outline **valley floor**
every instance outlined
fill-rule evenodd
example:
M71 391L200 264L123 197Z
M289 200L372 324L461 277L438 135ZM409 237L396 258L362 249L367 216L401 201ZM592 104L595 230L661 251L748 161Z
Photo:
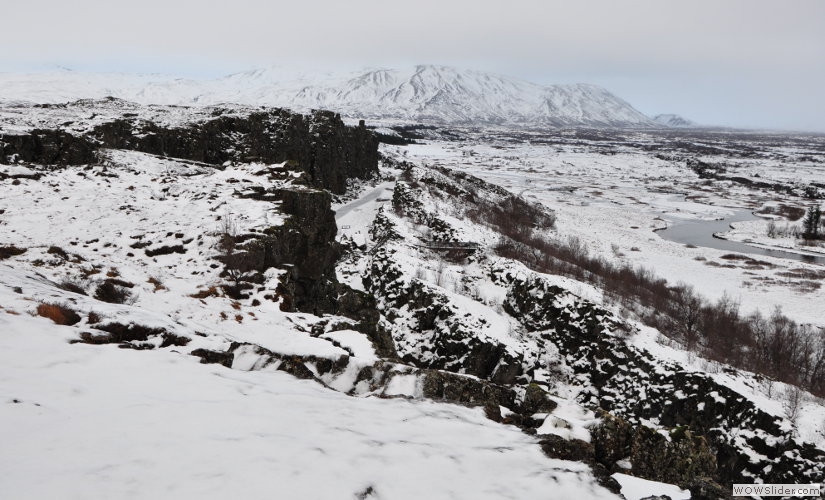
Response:
M521 137L517 140L506 136L468 135L461 141L430 141L401 147L387 146L387 150L398 151L411 160L446 166L473 174L543 204L556 211L559 237L578 239L590 252L616 262L649 268L672 283L685 282L713 301L727 295L737 301L746 314L755 310L770 314L777 306L795 320L825 328L820 305L825 302L825 288L820 287L825 275L825 266L784 259L755 256L762 264L749 266L725 257L731 252L665 241L655 231L681 221L712 220L728 217L742 209L756 211L789 205L804 208L815 202L801 197L744 187L730 182L711 182L699 178L679 157L651 153L617 140L544 144ZM814 141L808 148L765 148L764 158L742 160L722 154L699 156L704 161L722 163L734 174L769 182L782 182L803 187L822 178L825 167L820 163L799 161L800 156L817 155L822 158L822 143ZM770 218L756 221L733 223L734 229L721 236L737 241L748 241L760 246L815 254L825 252L825 246L802 247L799 239L769 238L766 233ZM777 216L777 225L795 224Z

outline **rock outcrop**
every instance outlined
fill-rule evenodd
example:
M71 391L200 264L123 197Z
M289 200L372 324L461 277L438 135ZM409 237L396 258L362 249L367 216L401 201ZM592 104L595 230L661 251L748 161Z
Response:
M603 460L613 460L621 453L642 458L638 463L633 460L633 471L656 480L673 481L677 479L686 486L687 476L675 478L658 463L706 463L691 475L709 476L723 484L750 482L757 478L774 483L819 482L825 477L825 454L812 445L799 442L782 418L770 415L746 398L704 373L689 371L677 364L656 359L646 351L629 345L621 339L623 326L610 312L545 282L541 278L525 279L515 276L501 276L512 282L506 303L508 309L529 329L554 344L579 381L593 388L580 397L582 403L593 408L601 408L621 417L637 428L644 421L652 421L665 428L680 429L667 444L648 433L640 437L638 428L630 437L620 424L611 438L620 444L596 448ZM715 451L716 471L710 471L706 446L701 444L700 437ZM643 451L653 443L662 453L646 456Z
M0 134L0 163L8 163L21 162L48 165L76 165L89 164L96 161L96 145L90 138L75 135L61 130L43 129L34 129L27 133Z
M309 115L299 115L283 109L271 109L242 116L226 114L218 107L213 112L214 117L208 120L175 127L163 126L134 117L120 118L97 126L91 134L103 147L125 149L219 165L228 161L237 162L256 161L269 164L289 162L290 168L304 172L310 186L341 194L345 191L347 180L353 178L367 178L377 173L377 139L362 124L358 127L346 127L338 114L324 111L316 111Z

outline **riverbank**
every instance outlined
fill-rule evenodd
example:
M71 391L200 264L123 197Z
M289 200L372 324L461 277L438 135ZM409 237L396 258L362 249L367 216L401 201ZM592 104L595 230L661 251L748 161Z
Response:
M732 223L728 231L719 234L720 237L733 242L739 242L751 246L779 250L795 254L821 256L825 259L825 241L816 241L808 245L804 239L785 236L769 237L768 231L769 220L759 219ZM785 222L778 222L779 228L784 227Z
M771 238L767 236L767 228L770 221L754 215L749 210L737 210L734 215L718 220L671 219L667 228L656 230L657 235L666 240L684 244L727 251L800 261L811 264L825 265L825 248L817 246L801 246L795 238Z

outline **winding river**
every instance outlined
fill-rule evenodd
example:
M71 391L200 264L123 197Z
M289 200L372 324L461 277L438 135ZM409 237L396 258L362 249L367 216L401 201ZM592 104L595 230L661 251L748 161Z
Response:
M825 265L825 256L818 256L773 249L769 249L757 247L738 242L725 240L714 236L714 233L723 233L729 230L731 223L759 219L747 210L737 210L735 214L724 219L711 221L703 220L689 220L669 221L669 226L665 229L656 232L662 239L684 244L691 244L697 246L713 248L726 251L750 254L763 255L772 257L796 260L804 262Z

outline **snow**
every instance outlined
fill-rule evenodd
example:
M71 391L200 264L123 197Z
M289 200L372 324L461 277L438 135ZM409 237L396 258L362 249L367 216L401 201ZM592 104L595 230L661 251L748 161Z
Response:
M10 176L25 176L30 177L36 175L36 172L28 168L23 166L13 165L0 165L0 173Z
M647 497L654 496L667 496L674 500L690 500L691 496L690 491L681 489L677 486L669 484L647 480L620 473L616 473L611 476L621 484L621 492L627 500L640 500Z
M552 398L558 405L551 414L546 417L543 423L537 430L538 435L552 434L560 436L566 439L577 439L590 442L591 438L588 428L598 422L593 412L582 407L566 399L558 398Z
M403 396L414 397L420 394L419 381L417 375L397 374L392 377L383 394L387 396Z
M490 422L480 409L406 398L419 396L417 375L398 371L382 395L402 398L352 397L265 367L251 346L238 348L232 369L200 363L187 353L196 348L224 349L229 336L249 337L244 326L226 330L217 318L188 309L208 335L204 338L182 323L195 323L190 319L176 321L159 312L137 306L105 304L88 297L61 290L44 277L0 263L0 409L0 440L5 444L0 459L0 490L13 498L224 498L237 495L256 497L268 495L315 498L354 496L371 491L374 498L535 498L552 488L573 497L617 498L596 485L587 465L545 458L535 440L514 427ZM91 326L84 320L75 327L61 326L30 314L38 301L63 301L80 311L96 310L106 317L160 327L192 339L188 346L139 351L112 346L68 343ZM284 340L287 336L312 338L295 328L308 319L304 315L257 311L262 324L281 352L293 350ZM346 330L324 334L369 363L373 356L360 333ZM353 362L331 386L348 391L361 364ZM322 346L333 346L321 338L303 348L318 356L338 355ZM273 327L279 316L285 332Z
M551 488L575 497L616 498L593 484L592 476L578 464L546 459L532 439L517 429L491 422L478 410L423 401L349 397L278 372L246 372L199 364L196 358L168 351L139 351L67 343L73 329L51 325L46 319L0 313L0 362L4 367L0 382L0 439L4 443L0 461L0 488L8 497L35 499L60 498L207 498L282 496L287 497L326 498L355 496L371 487L376 498L536 498Z
M334 342L351 353L351 355L369 362L376 361L379 359L376 355L372 344L365 334L351 330L340 330L323 334L322 338L334 341Z

